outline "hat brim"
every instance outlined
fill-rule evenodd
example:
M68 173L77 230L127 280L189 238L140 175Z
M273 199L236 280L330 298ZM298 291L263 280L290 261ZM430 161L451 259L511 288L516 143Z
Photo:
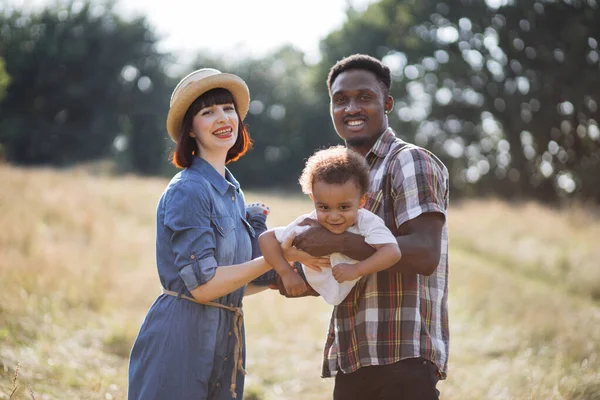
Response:
M248 112L250 99L249 94L249 90L246 84L242 79L235 75L226 73L220 73L206 77L191 83L182 89L175 99L168 112L166 125L168 134L173 141L177 142L181 133L181 128L185 114L190 106L199 96L212 89L221 88L228 90L233 96L237 110L242 120L244 119Z

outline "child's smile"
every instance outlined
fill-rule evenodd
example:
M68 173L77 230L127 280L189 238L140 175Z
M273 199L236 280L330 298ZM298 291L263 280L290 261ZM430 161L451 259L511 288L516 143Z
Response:
M316 180L313 185L311 197L314 203L318 221L321 225L333 233L340 234L356 223L358 211L364 204L365 199L353 178L342 184L333 184L327 183L321 180Z

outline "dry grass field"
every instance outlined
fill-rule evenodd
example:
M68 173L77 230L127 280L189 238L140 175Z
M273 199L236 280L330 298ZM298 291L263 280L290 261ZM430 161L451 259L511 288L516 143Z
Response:
M61 171L0 166L0 385L0 399L126 399L128 353L144 314L160 290L154 263L154 223L156 203L167 180L95 176L81 170ZM451 348L448 380L439 384L443 399L456 400L503 399L600 399L600 219L595 210L579 208L554 210L534 204L512 204L491 200L453 204L450 211L450 302ZM246 298L245 306L248 353L246 400L330 400L333 381L320 379L321 353L332 308L318 298L286 299L271 291ZM246 192L247 201L263 201L271 204L270 226L285 224L312 205L299 195Z

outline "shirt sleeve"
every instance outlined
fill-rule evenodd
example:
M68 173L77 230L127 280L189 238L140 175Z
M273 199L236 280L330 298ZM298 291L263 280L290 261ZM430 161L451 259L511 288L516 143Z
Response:
M360 209L357 225L360 235L364 237L367 244L372 245L376 245L392 243L397 244L396 238L380 217L365 209Z
M185 184L180 184L170 190L165 203L165 226L172 231L170 242L175 256L174 263L188 290L191 290L209 281L215 275L217 264L215 253L216 241L214 231L210 222L210 197L198 187L191 187Z
M424 213L437 212L445 216L448 202L448 172L443 163L428 151L417 147L408 147L399 152L393 165L392 176L392 187L393 193L396 225L397 229L404 223Z

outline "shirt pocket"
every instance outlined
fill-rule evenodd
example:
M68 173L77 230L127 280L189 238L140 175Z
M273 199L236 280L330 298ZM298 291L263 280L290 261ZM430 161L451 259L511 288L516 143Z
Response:
M235 223L233 218L229 216L211 216L211 224L213 225L215 233L215 257L219 266L226 265L232 265L234 260L237 243L237 240L235 232Z
M218 233L223 237L227 237L234 229L234 221L232 217L226 216L211 216L211 222L215 228Z

